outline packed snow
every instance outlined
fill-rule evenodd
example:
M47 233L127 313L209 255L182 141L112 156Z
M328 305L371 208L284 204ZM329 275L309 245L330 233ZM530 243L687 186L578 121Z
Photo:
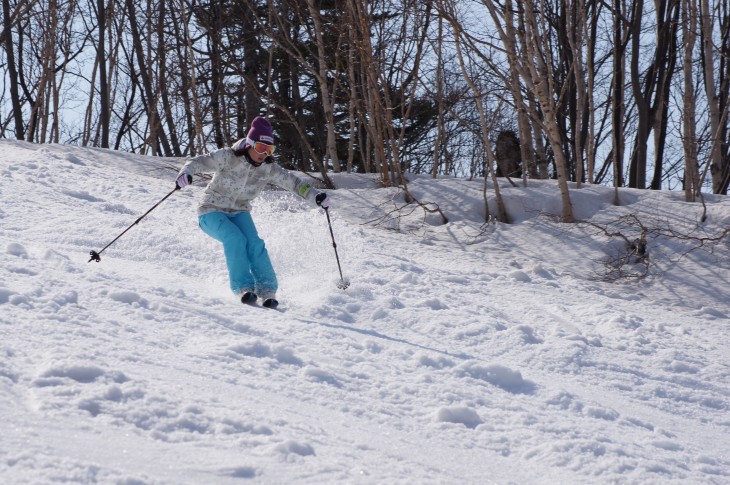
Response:
M718 237L730 227L730 197L705 195L706 206L683 202L683 193L620 189L616 206L614 189L587 185L570 192L578 224L559 224L560 200L555 181L530 181L527 187L499 179L511 224L497 222L485 212L483 180L409 175L411 195L449 218L408 203L399 188L380 188L375 175L335 174L330 214L343 274L352 284L343 291L325 213L289 193L271 188L256 201L253 214L280 278L279 311L243 306L230 294L222 248L197 228L196 203L205 181L175 192L139 223L133 223L174 188L175 174L185 160L156 158L104 150L1 140L0 151L0 483L232 484L237 483L471 483L475 484L618 483L729 483L730 475L730 237ZM647 254L629 255L627 247L644 232ZM101 262L89 262L89 251L100 250L131 225L131 229L101 253ZM490 214L497 213L491 181L486 188Z

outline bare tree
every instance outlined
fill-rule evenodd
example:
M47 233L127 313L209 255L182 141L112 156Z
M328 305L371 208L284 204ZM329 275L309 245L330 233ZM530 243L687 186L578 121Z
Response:
M157 20L155 28L155 32L157 45L157 51L156 55L158 68L157 76L159 87L160 99L162 107L162 117L166 126L170 141L170 148L167 155L181 156L180 144L178 138L176 128L176 121L173 117L173 108L171 105L170 96L171 92L168 86L168 63L167 58L168 44L168 40L166 35L168 14L167 5L167 0L159 0L157 14Z
M682 0L681 4L682 16L682 31L684 42L683 72L684 76L684 101L683 124L684 132L683 143L685 160L684 167L684 188L686 201L693 202L700 189L699 182L699 171L697 155L696 115L695 107L696 97L694 88L693 61L693 56L696 40L697 18L697 5L695 0Z
M523 81L527 82L526 74L524 68L518 60L523 56L517 43L518 37L517 19L515 19L512 3L506 4L500 9L498 5L491 0L482 0L497 28L498 33L507 57L508 71L505 76L506 84L512 96L517 115L523 170L522 169L523 179L526 186L528 175L533 178L546 178L547 174L538 167L538 160L545 161L544 152L536 149L542 145L538 141L538 147L533 144L533 140L538 140L541 136L541 130L532 130L540 124L534 110L529 107L533 94L529 91L523 95ZM535 155L536 151L543 154L542 159L538 154L537 161Z
M494 166L495 162L494 154L491 148L491 143L489 137L493 123L489 123L483 101L483 94L477 85L472 76L467 68L467 62L462 50L462 27L456 18L456 14L453 3L444 5L450 14L449 17L450 23L455 39L455 47L460 67L464 78L472 91L479 115L481 125L482 143L486 149L488 157L485 176L485 191L486 189L486 179L490 178L493 184L498 208L498 217L500 221L507 223L509 219L503 199L501 196L499 184L496 175ZM489 215L489 208L487 204L486 209L486 214Z
M25 132L21 100L19 86L19 73L16 64L15 48L13 39L12 30L16 23L36 2L32 1L25 5L16 5L16 9L11 9L10 0L2 0L3 10L3 30L4 44L6 52L7 65L13 115L15 127L15 135L18 140L25 140Z
M583 161L584 149L584 136L583 119L587 105L587 100L593 94L586 90L585 82L586 76L583 54L584 36L587 32L586 7L584 0L577 0L571 4L567 37L570 48L575 86L575 95L576 107L573 122L574 130L573 134L575 179L578 188L580 188L584 177L584 165Z
M596 10L602 2L590 2L591 7L590 14L586 13L587 18L583 23L584 30L583 34L586 44L586 88L588 117L587 124L586 153L586 162L587 182L591 184L595 183L596 153L596 113L597 108L595 103L596 69L595 57L597 40L596 35L597 27L599 16ZM590 7L585 4L585 0L580 0L586 10Z
M326 51L325 42L323 38L323 29L320 14L320 7L316 5L314 0L306 0L308 10L312 20L314 38L316 42L317 52L316 56L318 68L316 71L313 69L319 85L327 129L327 140L326 144L328 157L332 162L335 173L341 172L341 168L337 151L334 114L334 97L337 91L337 78L334 79L335 86L330 89L330 78L328 74L329 66L329 60L332 58L338 59L339 46L336 46L336 52L334 56Z
M572 219L567 182L611 183L616 187L629 186L658 188L677 186L683 179L688 200L697 196L705 184L724 194L730 183L730 18L727 2L705 0L616 0L607 3L594 0L478 0L348 0L341 2L310 0L156 0L148 3L137 0L3 0L2 61L7 81L0 96L0 135L41 142L74 142L168 155L195 154L205 149L206 142L220 147L243 135L252 116L269 113L281 140L279 152L299 170L319 170L326 181L329 170L379 171L384 185L402 185L407 192L406 172L489 176L489 144L485 144L485 126L496 131L512 130L518 133L525 185L528 177L557 177L563 200L563 220ZM458 38L462 67L451 39L454 20L459 25ZM82 126L75 126L65 114L82 111ZM513 108L502 115L493 109L499 103ZM674 121L683 126L681 137L669 128ZM673 74L681 61L684 85ZM489 15L463 17L480 9Z
M438 22L438 35L436 41L436 91L435 95L438 106L438 119L436 131L436 137L434 145L434 154L432 172L432 177L435 179L438 175L442 150L442 141L444 137L444 110L443 61L443 46L444 42L443 33L443 16L439 15Z
M663 163L663 152L666 139L667 109L669 102L669 90L676 63L678 45L676 39L679 15L679 0L659 1L655 2L655 22L656 26L654 52L648 57L641 48L644 4L642 0L634 0L631 22L631 39L632 44L630 70L632 92L637 111L638 120L635 140L630 167L629 186L636 188L645 188L647 175L647 144L651 131L655 134L654 154L655 177L653 177L652 188L659 188ZM640 58L652 59L645 70L640 64Z
M570 223L574 220L568 185L567 159L563 150L563 140L557 123L558 103L554 97L555 90L553 85L554 79L551 64L552 53L549 37L545 32L551 29L544 17L537 17L540 11L531 0L526 0L523 10L525 30L518 33L527 55L520 60L525 64L522 70L531 89L534 93L539 103L543 117L543 129L547 136L555 158L556 171L562 202L561 221ZM512 9L511 0L506 0L505 5L505 10Z
M163 154L169 156L173 155L167 136L162 126L158 108L159 96L159 90L153 86L153 59L149 56L145 57L145 47L152 51L153 47L149 36L143 38L143 33L138 23L135 0L126 0L126 5L129 17L129 25L133 48L140 77L148 119L149 130L145 142L150 148L155 156Z
M97 50L97 62L99 65L99 71L100 81L99 85L100 97L100 116L101 134L100 147L109 149L110 98L107 76L107 54L105 48L105 39L107 32L107 8L104 0L97 0L98 37Z
M374 57L370 37L371 28L370 21L370 13L365 2L361 0L348 0L348 6L353 23L351 29L355 35L353 39L359 56L361 86L360 93L364 99L360 102L363 124L367 134L367 144L373 156L376 168L381 174L384 186L391 186L391 180L385 149L386 141L383 121L385 117L385 109L380 95L379 78L379 67Z
M52 83L52 79L55 75L55 67L58 19L58 0L50 0L43 9L37 12L40 20L34 29L39 38L40 48L36 55L39 68L39 77L35 87L35 97L31 106L30 117L27 136L30 141L36 141L42 143L46 143L45 136L49 113L48 106L48 94ZM49 28L42 27L45 24L49 24Z
M177 0L175 7L172 11L173 19L172 25L178 41L176 45L180 79L180 96L185 108L185 112L187 124L187 136L189 140L189 155L202 154L205 148L203 120L198 92L198 87L195 57L190 30L190 10L187 6L185 0Z
M625 143L624 129L625 104L623 99L625 86L625 58L626 38L629 34L624 34L624 23L623 0L613 0L613 63L611 99L612 125L612 153L615 195L614 204L619 205L620 203L618 188L623 186L623 163Z
M702 34L702 49L704 72L705 93L710 113L711 146L708 165L712 176L712 185L713 193L723 193L727 191L727 186L730 179L730 160L723 156L723 145L728 145L721 137L727 132L728 112L730 105L727 101L726 94L730 81L725 73L721 73L723 77L719 94L716 87L715 70L716 70L715 53L716 48L713 43L713 16L711 12L709 0L700 0L700 27Z

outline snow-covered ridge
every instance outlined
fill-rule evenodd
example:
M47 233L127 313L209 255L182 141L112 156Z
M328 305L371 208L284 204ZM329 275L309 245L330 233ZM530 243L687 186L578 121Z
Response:
M0 480L4 483L240 483L242 479L262 483L724 483L730 480L730 246L727 239L696 249L698 239L719 235L730 226L730 198L708 195L708 218L701 224L701 205L684 203L679 193L622 190L620 207L612 205L613 189L589 186L572 192L576 216L592 224L560 225L544 214L560 212L554 183L533 181L528 188L501 186L514 224L486 224L481 181L411 176L409 187L418 200L438 204L451 221L444 225L417 209L394 211L405 204L397 189L378 188L368 176L337 174L331 216L344 273L353 283L345 292L337 289L338 272L324 214L282 191L267 191L256 204L253 214L280 276L283 313L240 306L228 292L222 250L196 227L195 204L200 185L177 192L103 253L101 263L88 262L90 250L100 250L173 188L177 160L165 160L101 150L1 140L0 149ZM637 227L626 223L628 215L650 229L667 228L696 239L650 235L648 277L607 282L605 261L625 249L620 238L609 238L596 229L619 220L612 228L634 238Z

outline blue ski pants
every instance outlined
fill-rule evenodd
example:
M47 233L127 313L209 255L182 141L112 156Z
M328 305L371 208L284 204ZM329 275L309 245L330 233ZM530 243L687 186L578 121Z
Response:
M263 240L259 236L250 212L229 213L219 212L212 212L199 216L199 226L206 234L222 243L229 275L231 289L236 295L242 291L253 291L262 298L274 297L278 284L276 276Z

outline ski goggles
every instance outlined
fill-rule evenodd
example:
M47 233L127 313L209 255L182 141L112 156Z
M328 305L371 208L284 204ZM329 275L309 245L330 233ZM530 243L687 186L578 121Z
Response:
M256 153L263 155L272 156L275 151L275 145L269 145L265 143L261 142L256 142L253 144L253 148Z

